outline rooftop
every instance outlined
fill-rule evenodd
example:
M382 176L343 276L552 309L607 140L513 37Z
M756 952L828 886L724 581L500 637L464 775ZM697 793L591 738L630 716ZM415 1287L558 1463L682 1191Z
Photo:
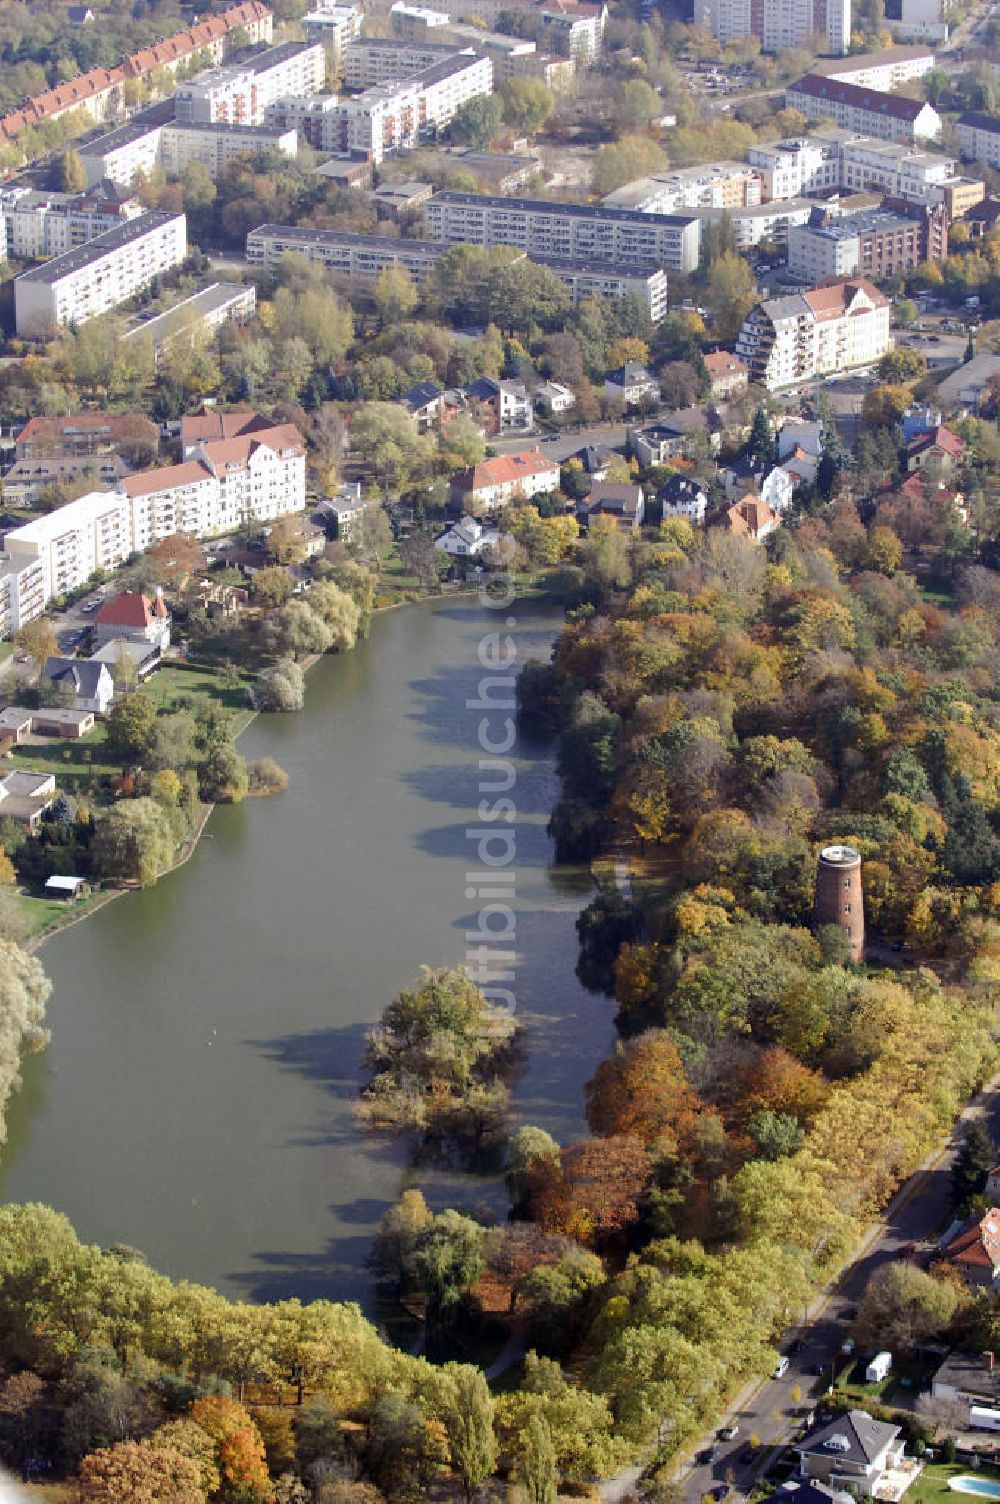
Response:
M155 348L183 329L193 319L199 321L253 294L252 286L234 283L216 283L191 295L163 313L136 325L122 337L127 340L148 334Z
M926 45L910 45L879 50L829 59L818 59L813 70L817 74L832 77L842 74L902 63L927 60L932 63L934 58L933 50Z
M817 73L806 75L790 87L789 94L802 94L807 97L850 106L910 123L914 123L923 111L932 108L925 101L906 98L825 77Z
M432 210L437 206L454 206L487 211L500 208L511 214L528 213L547 214L644 226L648 228L665 227L685 227L696 219L693 213L671 214L646 213L602 205L587 205L449 191L436 193L427 207Z
M812 234L831 240L838 241L853 239L861 235L886 232L894 228L908 226L918 229L920 221L917 216L894 210L876 209L849 215L826 218L823 209L814 209L807 224L798 228L807 230Z
M53 284L116 251L177 221L186 226L184 213L176 214L163 210L152 210L117 225L81 245L38 266L21 273L16 282Z
M79 146L78 151L81 156L102 156L136 141L154 130L174 121L175 115L175 101L171 98L138 113L127 123L95 137Z
M801 1454L816 1453L828 1457L833 1457L867 1466L875 1461L899 1434L900 1427L886 1424L859 1410L852 1410L812 1429L795 1447Z

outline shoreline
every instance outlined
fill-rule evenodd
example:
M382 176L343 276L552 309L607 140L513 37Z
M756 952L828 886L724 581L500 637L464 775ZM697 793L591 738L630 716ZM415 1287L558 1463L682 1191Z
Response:
M134 883L104 891L80 913L68 908L65 917L57 919L43 930L23 942L22 949L29 954L36 954L47 941L74 926L87 921L110 903L140 889ZM157 875L157 882L171 875L190 861L198 847L216 803L201 805L202 812L195 829L185 838L174 861ZM457 596L465 598L477 595L477 589L463 589L434 596L428 595L416 601L395 601L372 609L372 620L382 614L423 604L426 600L439 600ZM248 706L246 720L233 740L236 746L263 712ZM327 653L316 653L305 658L300 665L305 676ZM525 591L526 597L533 592Z

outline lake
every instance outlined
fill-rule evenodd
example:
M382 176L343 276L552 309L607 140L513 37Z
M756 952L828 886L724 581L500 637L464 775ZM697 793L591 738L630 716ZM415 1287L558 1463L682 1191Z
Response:
M467 872L479 866L466 830L478 823L480 710L467 708L484 674L476 654L503 614L467 599L429 602L376 617L370 640L349 654L324 659L310 672L303 714L259 717L240 743L247 757L274 756L291 777L285 794L215 810L193 860L154 888L122 898L46 943L39 954L54 984L48 1010L52 1046L25 1063L23 1091L12 1102L0 1181L3 1201L41 1200L68 1214L84 1240L137 1246L162 1270L256 1300L288 1297L373 1300L364 1260L380 1215L406 1185L420 1185L434 1204L505 1209L500 1178L411 1169L402 1146L368 1134L353 1117L365 1031L400 988L417 981L420 965L462 964L480 904L467 896ZM591 892L589 874L554 867L545 824L558 791L553 745L520 735L514 748L515 862L516 967L513 988L529 1059L514 1091L518 1121L541 1124L563 1142L584 1132L582 1086L614 1044L613 1001L586 991L576 978L576 918ZM518 658L546 657L562 617L544 605L523 602L510 609Z

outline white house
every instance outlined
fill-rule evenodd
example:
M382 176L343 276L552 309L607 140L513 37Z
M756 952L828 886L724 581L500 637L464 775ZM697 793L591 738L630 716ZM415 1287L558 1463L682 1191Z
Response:
M114 697L115 688L112 674L105 662L58 657L50 657L44 666L43 678L59 688L68 689L74 696L74 709L101 715L106 713Z
M549 380L537 388L534 394L535 405L554 415L569 411L576 404L576 397L572 390L559 382Z
M560 480L559 463L544 456L539 449L535 448L485 460L460 472L451 480L451 501L464 507L471 503L488 508L505 505L515 498L529 499L536 494L557 490Z
M150 644L163 651L170 646L171 617L160 589L152 599L138 592L126 592L114 597L102 606L95 617L94 629L96 644L100 646L123 639L133 642Z
M784 515L791 508L795 480L791 472L783 467L775 466L763 479L760 486L760 495L777 514Z
M786 459L800 448L818 460L822 453L823 431L821 422L789 417L783 423L778 432L778 456L779 462Z
M659 386L657 380L645 366L638 362L628 361L621 366L607 373L604 385L605 396L620 398L626 408L638 406L644 402L656 402L659 397Z
M678 517L682 517L699 524L704 523L708 502L707 494L696 480L678 473L670 477L660 494L664 519Z
M435 540L435 548L453 557L477 558L487 551L495 550L499 543L500 534L497 529L484 526L474 518L464 517L459 522L452 525Z
M25 770L16 770L0 776L0 819L10 819L32 831L36 830L43 814L54 802L56 791L54 775Z
M886 1424L859 1410L851 1410L813 1428L795 1447L799 1455L800 1476L835 1488L846 1489L856 1496L897 1500L920 1469L906 1463L900 1427Z

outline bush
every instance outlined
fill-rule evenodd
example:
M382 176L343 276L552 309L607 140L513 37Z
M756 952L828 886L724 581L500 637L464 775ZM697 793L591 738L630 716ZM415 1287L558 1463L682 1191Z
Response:
M248 794L261 796L284 791L288 785L288 775L275 760L269 757L264 757L248 765Z

